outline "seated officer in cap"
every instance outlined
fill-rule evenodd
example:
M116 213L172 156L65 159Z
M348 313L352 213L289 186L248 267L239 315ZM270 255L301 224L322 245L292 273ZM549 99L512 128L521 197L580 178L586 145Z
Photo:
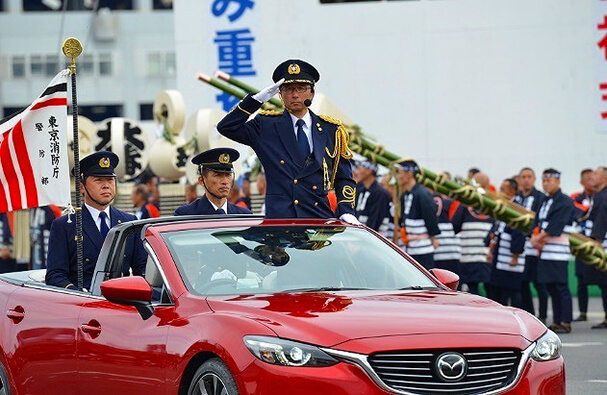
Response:
M105 238L111 227L121 223L136 220L136 216L123 212L109 205L115 197L116 183L116 177L114 170L118 163L118 156L111 152L103 151L89 155L80 161L81 172L82 176L81 191L84 195L84 204L82 208L83 248L83 287L89 289L99 254ZM76 251L76 220L70 220L68 216L62 216L53 221L50 232L47 263L46 284L66 288L76 288L78 271ZM129 275L129 267L135 275L144 275L147 258L141 240L133 235L129 238L125 247L124 258L123 275Z
M233 140L252 147L260 160L267 177L266 218L329 218L336 217L352 223L359 223L354 214L356 187L353 180L350 159L353 155L347 148L348 134L339 120L313 113L308 109L314 96L314 86L320 77L318 71L310 64L301 60L294 59L285 61L278 66L272 76L275 84L254 95L247 96L216 125L219 133ZM280 94L286 110L282 112L270 111L260 111L256 117L248 121L248 117L276 94ZM334 187L338 204L335 214L331 209L326 193Z
M175 211L175 215L246 214L251 214L250 210L240 207L228 202L227 198L233 185L234 179L233 162L239 158L239 152L230 148L214 148L199 154L192 159L192 163L198 166L199 178L199 183L205 188L205 194L200 198L191 203L180 207Z

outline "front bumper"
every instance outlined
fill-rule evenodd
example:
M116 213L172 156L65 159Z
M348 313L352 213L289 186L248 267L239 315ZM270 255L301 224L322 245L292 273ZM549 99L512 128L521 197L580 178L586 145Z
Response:
M362 366L351 362L342 362L332 366L323 368L303 367L288 367L273 365L257 360L243 371L236 379L241 394L267 394L284 393L290 395L317 393L337 395L344 394L394 394L398 393L377 384ZM497 394L523 394L556 395L565 394L565 371L563 358L561 357L552 361L538 362L530 358L523 364L519 378L508 388L493 393Z

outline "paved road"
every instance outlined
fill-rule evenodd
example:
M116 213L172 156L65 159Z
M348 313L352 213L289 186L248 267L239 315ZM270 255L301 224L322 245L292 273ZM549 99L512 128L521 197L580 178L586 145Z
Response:
M575 323L571 334L560 335L563 343L563 353L565 358L568 394L593 395L607 395L607 329L591 329L591 326L602 321L604 317L601 298L591 298L589 308L589 321L585 322ZM577 299L574 299L574 317L577 317Z

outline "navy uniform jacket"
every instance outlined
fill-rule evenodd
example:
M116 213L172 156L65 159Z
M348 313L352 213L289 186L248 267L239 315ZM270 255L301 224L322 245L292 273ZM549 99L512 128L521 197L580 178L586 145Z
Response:
M543 202L546 198L545 194L535 188L533 188L529 195L525 197L520 191L515 197L514 202L522 206L527 210L532 211L537 215L538 212ZM525 257L538 257L538 251L532 247L530 241L529 237L527 237L524 251Z
M75 216L71 215L71 223L68 223L68 216L63 216L55 219L52 224L49 239L46 279L47 284L64 288L70 284L77 286L78 274L76 250L76 223ZM89 289L100 251L104 240L87 208L83 205L82 214L83 238L83 287ZM124 258L123 275L128 275L130 267L135 275L144 275L147 256L138 234L129 236L124 251ZM121 223L136 220L135 216L119 210L110 206L110 221L112 227Z
M379 231L381 225L390 219L390 204L392 200L392 195L375 180L367 190L362 182L357 185L357 196L356 215L359 221L375 231Z
M435 262L455 261L459 262L461 258L461 242L459 237L455 234L453 225L449 217L449 213L454 202L453 200L436 193L432 195L437 208L437 214L438 226L441 232L440 234L436 236L439 242L439 246L434 253L434 258ZM456 269L452 265L451 269Z
M329 177L333 174L333 160L326 151L333 155L338 127L336 123L327 121L310 111L312 122L309 126L312 133L313 151L309 158L300 158L295 132L290 115L286 110L281 114L276 112L272 115L265 115L261 113L247 123L248 116L260 108L262 104L248 95L229 113L217 125L218 132L228 138L251 147L256 153L265 171L267 182L267 191L265 199L266 218L326 218L339 217L343 214L348 213L355 215L354 207L355 203L356 186L352 178L351 162L341 156L334 182L335 192L337 196L337 208L335 214L331 209L325 188L323 161L327 166Z
M548 233L549 237L543 246L539 255L538 270L537 278L539 283L567 283L568 278L567 267L570 256L570 252L568 236L573 230L572 224L574 219L574 205L572 199L566 195L560 189L552 196L548 196L542 204L533 224L532 228L538 227L542 230Z
M485 239L485 244L489 245L491 239L489 235L493 234L495 243L492 255L492 266L490 284L496 286L516 290L520 290L522 284L525 267L525 262L523 253L524 249L525 237L523 233L508 226L503 222L497 221ZM513 255L518 253L519 255L516 266L510 266Z
M176 209L175 214L173 214L177 216L182 215L209 215L216 214L216 211L211 203L205 194L200 198L189 204L184 205ZM251 214L252 212L248 209L237 206L228 202L228 214Z
M603 248L607 249L607 186L593 195L593 202L591 206L587 221L585 223L585 234L590 237L602 243ZM607 286L607 271L601 271L590 265L583 263L582 270L584 281L588 284L594 284L602 286Z
M421 255L432 254L434 250L430 237L440 234L440 231L436 214L437 208L432 195L421 185L416 183L411 190L402 194L401 199L401 214L400 225L405 228L407 235L408 243L406 251L409 255Z

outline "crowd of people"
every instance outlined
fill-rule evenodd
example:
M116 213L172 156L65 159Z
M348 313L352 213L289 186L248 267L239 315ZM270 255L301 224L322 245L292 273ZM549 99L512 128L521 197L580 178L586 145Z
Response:
M526 310L546 323L549 298L552 302L553 321L549 326L557 333L570 333L572 321L584 321L588 319L588 287L595 284L601 289L606 319L592 328L607 328L607 275L577 258L575 264L578 283L577 290L580 315L574 319L571 293L569 287L568 265L571 259L568 235L574 232L582 233L607 245L607 169L603 167L582 170L580 183L584 189L567 196L560 189L561 172L550 167L541 173L542 193L535 188L536 176L534 169L525 167L517 174L502 181L498 190L490 181L489 176L475 168L470 169L468 179L476 186L488 192L498 194L536 214L531 234L525 234L472 208L425 188L416 182L415 174L419 169L414 161L401 162L396 178L402 194L393 200L395 186L389 184L390 175L378 177L378 166L367 161L357 163L354 173L358 186L356 213L360 221L395 242L425 268L443 268L457 273L461 279L461 288L475 294L483 293L497 302ZM534 306L531 289L532 285L538 296L538 307Z

